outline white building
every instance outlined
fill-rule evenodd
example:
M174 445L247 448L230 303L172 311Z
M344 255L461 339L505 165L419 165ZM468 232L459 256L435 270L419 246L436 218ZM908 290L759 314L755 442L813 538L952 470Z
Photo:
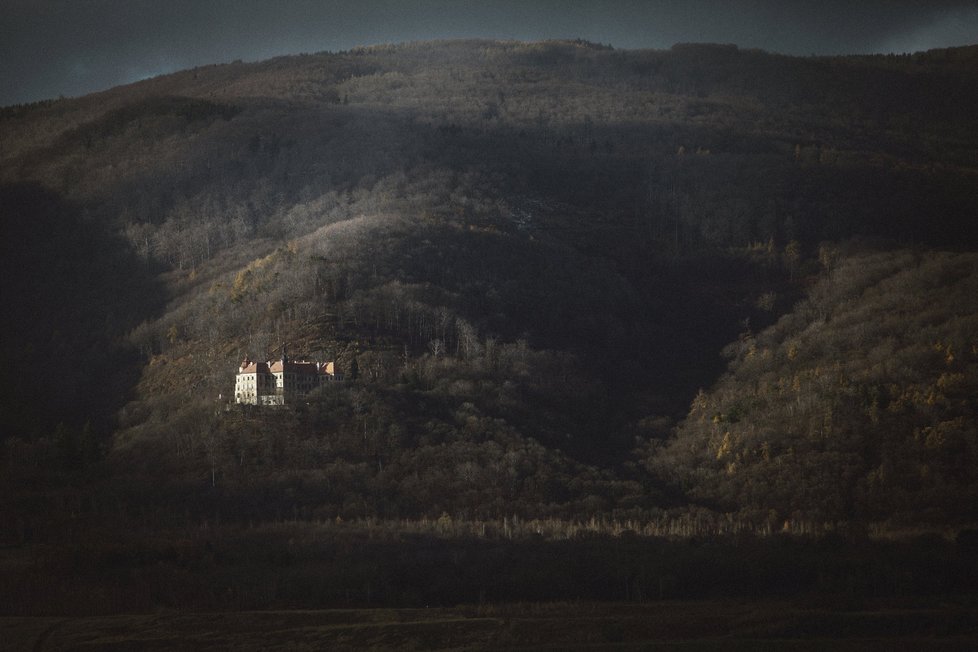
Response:
M235 392L235 403L258 405L285 405L325 383L340 380L335 371L333 362L322 363L302 361L292 361L283 353L282 359L274 362L254 362L246 357L242 362L236 375Z

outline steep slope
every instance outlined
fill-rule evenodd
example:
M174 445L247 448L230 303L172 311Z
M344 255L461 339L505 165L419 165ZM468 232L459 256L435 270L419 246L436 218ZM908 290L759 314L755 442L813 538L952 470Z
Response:
M675 439L647 460L656 472L676 479L695 497L723 508L798 520L892 519L895 523L969 523L976 518L978 434L974 420L978 388L978 258L974 253L859 252L841 256L825 249L825 261L832 267L804 300L774 326L755 334L747 333L728 349L730 369L714 387L696 398Z
M195 69L74 100L3 109L0 183L35 185L127 244L119 277L155 268L159 276L139 291L154 298L100 335L117 347L119 328L142 360L140 381L111 364L106 387L132 386L132 401L90 403L119 482L131 500L179 515L191 494L196 508L257 519L289 512L309 516L562 514L641 513L685 498L661 465L650 475L629 463L635 438L663 440L701 387L710 387L724 367L718 352L748 326L756 332L771 324L803 294L820 242L865 235L896 243L971 249L978 245L976 49L966 48L902 57L799 59L722 46L680 46L664 52L619 52L580 42L527 43L476 41L386 46ZM360 377L278 417L223 412L234 370L243 356L271 356L284 341L297 356L331 357ZM728 496L691 470L683 476L691 495L733 509L748 504ZM25 414L43 412L50 400L35 391ZM687 418L678 442L699 436ZM853 513L845 506L823 510L827 518ZM772 507L787 513L798 508L792 498ZM23 272L10 275L24 289L32 280ZM48 425L31 436L49 441Z
M0 412L4 435L31 440L61 432L61 438L78 435L86 425L93 432L107 432L114 426L111 415L128 401L144 361L128 345L127 336L138 323L157 314L162 306L161 287L152 268L129 250L124 240L103 225L87 220L80 209L33 183L0 187L0 213L4 222L0 244L0 278L4 307L0 313L2 378ZM75 447L78 442L64 441L64 446Z

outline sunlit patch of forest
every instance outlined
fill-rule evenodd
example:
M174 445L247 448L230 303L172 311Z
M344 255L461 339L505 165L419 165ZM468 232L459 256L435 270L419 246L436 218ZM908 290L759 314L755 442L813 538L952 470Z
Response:
M978 285L978 260L973 253L924 253L905 250L851 254L825 246L820 253L829 269L794 309L769 328L757 334L746 332L725 350L731 360L728 371L709 392L698 394L676 437L660 449L651 450L646 462L659 473L670 475L696 495L725 506L790 515L818 515L821 519L892 519L909 523L931 522L935 525L972 520L978 435L974 421L978 391L978 318L973 307Z
M31 546L86 528L258 527L267 524L379 523L394 532L445 519L478 538L518 518L557 538L720 535L883 536L896 531L966 533L976 522L978 283L978 48L960 48L899 56L794 58L718 45L679 45L667 51L621 51L585 42L451 41L375 47L197 68L84 97L0 109L3 299L22 310L3 310L3 436L0 456L4 544ZM296 358L334 360L348 380L322 387L286 410L260 410L228 405L239 360L274 358L285 343Z

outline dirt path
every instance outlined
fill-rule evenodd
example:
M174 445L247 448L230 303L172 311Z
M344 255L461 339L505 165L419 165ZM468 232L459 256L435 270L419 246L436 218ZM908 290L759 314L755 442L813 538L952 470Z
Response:
M4 632L3 648L42 651L74 649L207 650L316 650L405 649L409 650L522 649L781 650L839 649L844 650L978 650L978 605L957 603L936 608L879 608L852 610L801 607L779 602L700 601L635 604L560 603L497 605L425 609L314 610L128 615L56 619L0 618L0 631ZM18 641L29 644L9 648L5 645Z
M56 621L46 628L38 637L33 647L33 652L41 652L45 647L45 643L50 637L56 629L65 623L68 619L62 619L57 621Z

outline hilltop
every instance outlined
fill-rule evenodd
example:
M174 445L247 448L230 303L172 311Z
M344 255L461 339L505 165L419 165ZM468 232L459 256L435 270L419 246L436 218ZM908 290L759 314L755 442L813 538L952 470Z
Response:
M645 519L694 507L768 528L786 521L969 524L976 515L954 496L974 493L974 452L975 268L978 155L978 46L898 56L794 58L723 45L678 45L667 51L621 51L584 42L446 41L373 47L197 68L88 96L0 109L4 295L40 318L34 325L8 310L3 343L6 503L19 533L56 531L65 512L125 523L139 512L170 523L220 517L231 521L456 518ZM355 379L311 395L307 404L277 413L225 410L239 360L271 355L283 341L299 356L333 360Z

